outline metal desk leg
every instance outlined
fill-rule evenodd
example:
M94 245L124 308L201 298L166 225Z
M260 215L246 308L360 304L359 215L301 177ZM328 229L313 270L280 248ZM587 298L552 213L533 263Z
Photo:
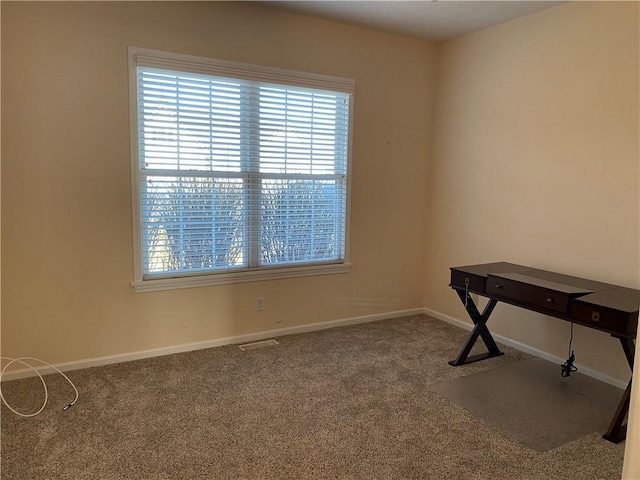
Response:
M603 438L614 443L619 443L626 438L627 425L622 423L627 415L629 409L632 379L630 379L627 387L623 394L609 427ZM617 337L620 341L633 375L633 366L635 350L633 339Z
M497 303L496 299L490 299L482 314L478 311L477 307L470 296L466 291L455 289L462 302L468 314L474 323L474 327L468 337L464 345L460 351L456 359L448 362L451 366L457 366L497 356L503 355L496 344L486 325L487 322ZM468 355L480 335L488 350L487 353L470 356Z

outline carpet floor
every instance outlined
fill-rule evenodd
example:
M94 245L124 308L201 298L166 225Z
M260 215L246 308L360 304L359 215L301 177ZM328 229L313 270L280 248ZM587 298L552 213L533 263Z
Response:
M278 338L278 346L242 351L235 345L69 372L81 395L77 405L63 413L62 407L73 399L73 392L60 376L46 376L50 392L48 408L34 418L20 418L1 406L1 476L2 480L30 479L117 480L202 479L492 479L620 479L625 445L603 441L598 430L551 450L540 452L527 447L429 388L434 384L528 359L532 357L504 346L505 356L455 368L448 365L466 338L467 332L426 316L413 316ZM42 393L38 378L3 382L2 389L11 404L24 411L38 408Z

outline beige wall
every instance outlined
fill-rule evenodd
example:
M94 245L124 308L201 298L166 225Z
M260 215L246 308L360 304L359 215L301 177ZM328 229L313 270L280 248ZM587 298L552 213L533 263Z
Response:
M500 261L508 261L637 288L640 280L639 263L639 56L638 3L581 2L563 5L439 45L437 53L437 74L434 153L428 176L428 210L426 307L468 322L458 298L447 287L449 266ZM569 323L499 304L490 322L493 332L559 357L567 357ZM577 326L573 344L579 364L626 382L630 371L618 342L607 335Z
M428 42L297 16L242 3L210 2L179 3L83 2L59 3L3 2L2 7L2 211L3 237L2 290L2 355L30 355L58 363L133 352L350 317L421 307L423 303L425 194L424 183L428 161L434 46ZM352 184L351 272L346 274L138 294L129 286L133 278L127 56L128 45L354 78L356 83ZM255 296L264 296L266 311L255 312Z

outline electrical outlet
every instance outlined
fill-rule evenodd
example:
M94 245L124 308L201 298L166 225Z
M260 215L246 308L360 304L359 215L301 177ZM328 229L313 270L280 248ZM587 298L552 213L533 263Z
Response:
M256 297L256 311L263 311L264 309L264 297Z

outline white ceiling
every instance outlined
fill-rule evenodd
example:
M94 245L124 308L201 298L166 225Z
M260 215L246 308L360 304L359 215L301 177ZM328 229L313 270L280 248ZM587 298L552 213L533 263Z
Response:
M440 41L469 33L547 8L557 6L565 1L536 1L522 0L500 1L429 0L415 1L391 0L372 0L348 1L336 0L314 1L290 0L286 1L262 1L261 3L280 9L297 13L390 32L414 36L434 41Z

